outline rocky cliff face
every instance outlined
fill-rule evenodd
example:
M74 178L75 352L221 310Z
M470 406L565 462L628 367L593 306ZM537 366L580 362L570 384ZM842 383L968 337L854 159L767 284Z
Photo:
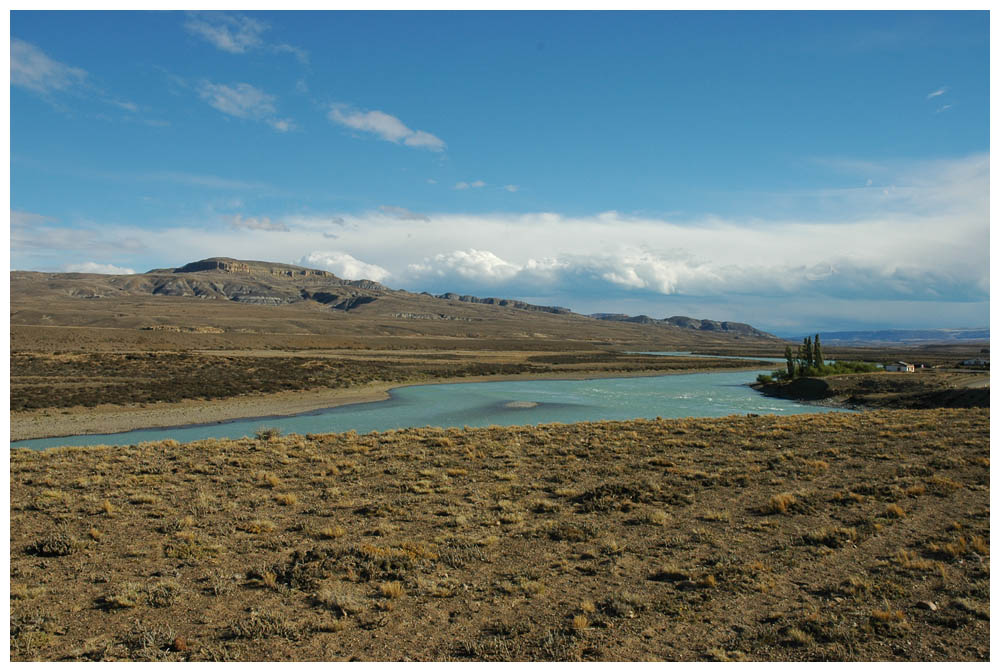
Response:
M519 309L524 310L546 312L556 314L568 314L572 312L568 309L559 307L535 305L520 301L515 300L494 298L481 298L469 295L460 295L451 292L437 295L436 298L448 300L453 300L471 303L494 305Z
M332 273L316 269L310 269L286 264L246 261L222 257L215 257L193 262L176 269L163 269L159 271L150 271L150 273L160 272L191 273L203 271L294 278L321 278L341 280Z

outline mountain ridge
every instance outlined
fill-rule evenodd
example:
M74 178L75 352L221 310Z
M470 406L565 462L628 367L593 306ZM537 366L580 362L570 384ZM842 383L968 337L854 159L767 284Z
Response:
M656 327L766 340L779 340L775 336L742 323L705 320L679 316L659 320L643 315L633 317L622 314L581 315L563 307L537 305L514 299L476 296L451 292L436 295L391 288L371 280L346 280L328 271L289 264L222 257L209 257L174 268L155 268L141 274L119 275L11 271L11 296L47 295L89 300L124 299L131 297L166 297L211 300L262 306L302 305L383 319L480 321L490 319L495 310L511 310L589 322Z

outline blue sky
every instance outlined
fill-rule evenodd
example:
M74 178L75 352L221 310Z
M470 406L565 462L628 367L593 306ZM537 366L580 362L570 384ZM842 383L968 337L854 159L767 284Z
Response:
M450 13L428 12L16 12L11 13L11 264L14 269L137 272L219 255L310 265L407 289L513 297L568 306L575 310L739 320L781 333L840 328L977 326L989 323L989 21L987 12L572 12Z

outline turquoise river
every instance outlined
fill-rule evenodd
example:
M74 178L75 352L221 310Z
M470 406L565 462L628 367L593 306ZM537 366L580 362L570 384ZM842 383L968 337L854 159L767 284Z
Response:
M761 395L747 385L765 370L577 380L537 380L419 385L394 388L388 400L341 406L290 416L261 417L208 424L148 429L117 433L13 441L10 446L38 449L67 445L128 445L171 438L183 442L209 438L238 438L252 435L262 427L277 428L284 434L330 433L354 430L361 433L409 427L480 427L494 425L522 425L644 418L715 417L747 413L785 415L833 411Z

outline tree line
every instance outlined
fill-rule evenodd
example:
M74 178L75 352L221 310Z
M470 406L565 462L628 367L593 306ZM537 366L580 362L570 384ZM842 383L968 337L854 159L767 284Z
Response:
M825 363L819 333L812 337L805 337L795 353L790 345L786 346L784 355L786 362L786 369L775 371L772 375L762 374L758 377L758 382L769 383L775 379L782 380L792 380L798 377L820 377L830 375L848 373L861 373L877 371L878 366L864 362L857 361Z

